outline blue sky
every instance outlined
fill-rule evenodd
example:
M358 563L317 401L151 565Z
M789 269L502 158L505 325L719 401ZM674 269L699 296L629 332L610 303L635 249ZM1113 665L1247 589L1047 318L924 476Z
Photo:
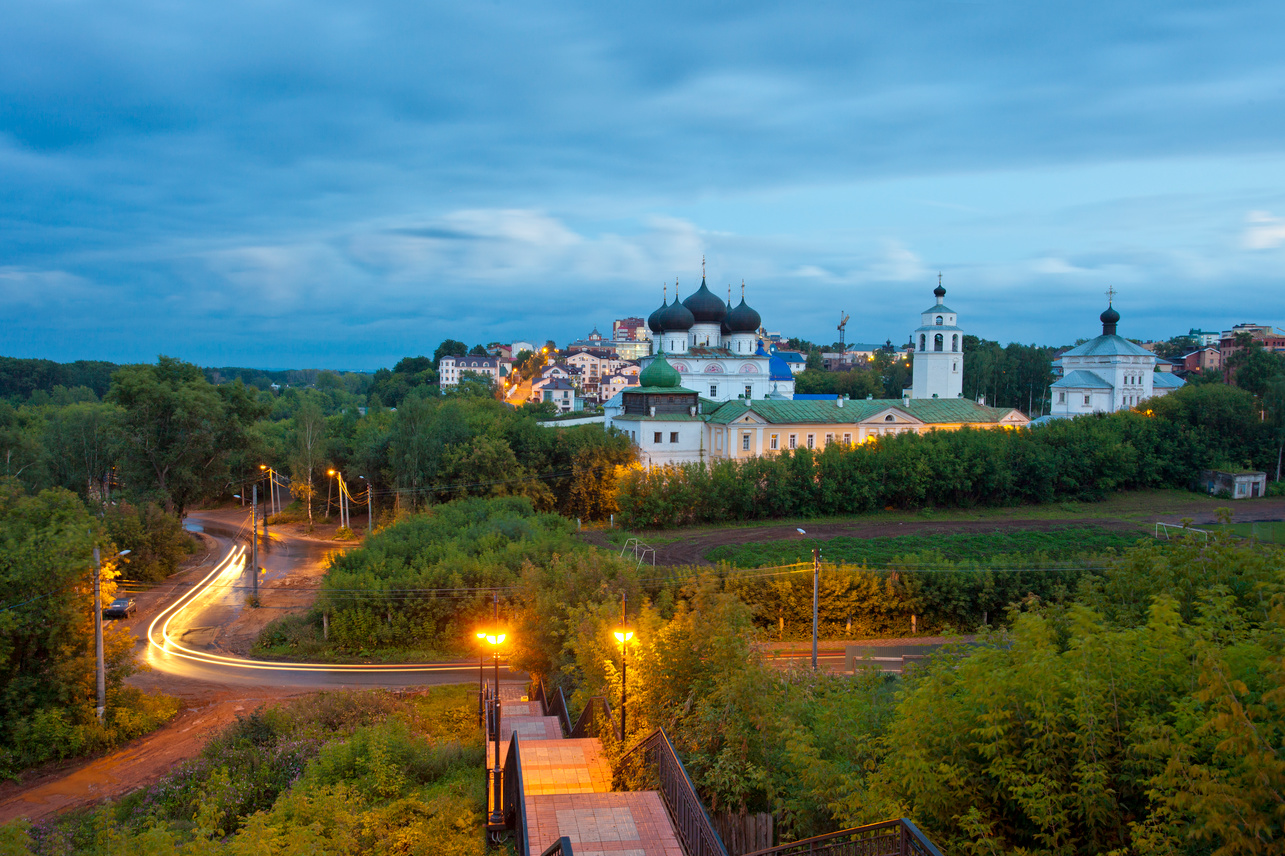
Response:
M1278 2L872 3L654 3L625 9L602 3L264 2L181 3L44 0L0 7L0 273L1 355L151 361L160 352L208 365L373 369L432 349L443 339L572 338L657 308L664 283L686 295L699 283L702 254L716 292L742 281L769 329L829 342L841 312L851 313L848 340L905 342L941 273L962 325L985 338L1061 345L1096 332L1108 285L1116 288L1122 334L1149 339L1245 321L1285 324L1285 5Z

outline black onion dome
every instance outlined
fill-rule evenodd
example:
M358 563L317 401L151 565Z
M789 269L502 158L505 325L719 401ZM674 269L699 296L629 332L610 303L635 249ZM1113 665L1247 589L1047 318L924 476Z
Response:
M1105 335L1111 335L1116 334L1117 324L1121 316L1110 304L1107 309L1100 315L1100 319L1103 325L1103 331Z
M708 289L704 277L702 281L700 288L682 303L693 315L695 324L721 324L727 313L727 307L725 303Z
M675 295L675 301L660 313L659 322L663 331L688 331L696 322L692 313Z
M933 291L934 295L939 299L939 301L943 298L946 293L946 289L941 285L940 280L938 284Z
M647 319L647 323L649 330L653 333L662 333L661 320L665 311L668 307L668 303L663 298L661 307L657 308Z
M755 333L761 325L761 315L747 304L743 296L741 302L728 313L727 324L732 333Z

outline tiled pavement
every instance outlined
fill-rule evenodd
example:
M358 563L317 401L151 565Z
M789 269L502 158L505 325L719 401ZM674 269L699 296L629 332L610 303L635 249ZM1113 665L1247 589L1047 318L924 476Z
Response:
M515 730L519 736L529 835L528 856L538 856L561 836L569 837L575 856L684 856L658 792L613 792L611 771L598 739L563 739L557 718L539 716L539 703L526 702L502 686L502 757L506 756L509 738ZM489 761L495 751L490 743Z

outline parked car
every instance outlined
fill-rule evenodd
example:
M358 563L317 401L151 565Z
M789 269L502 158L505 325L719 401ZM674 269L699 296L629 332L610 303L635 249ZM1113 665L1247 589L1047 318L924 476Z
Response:
M135 613L137 608L135 599L126 597L119 597L103 610L104 617L111 618L126 618Z

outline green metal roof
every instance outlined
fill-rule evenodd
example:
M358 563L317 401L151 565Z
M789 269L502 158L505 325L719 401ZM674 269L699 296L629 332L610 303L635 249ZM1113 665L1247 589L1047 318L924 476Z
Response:
M687 389L680 386L669 387L639 386L623 387L622 393L627 394L695 394L694 390Z
M927 424L958 423L994 423L1015 412L1013 408L996 408L983 405L969 399L957 398L955 399L913 399L903 408Z

